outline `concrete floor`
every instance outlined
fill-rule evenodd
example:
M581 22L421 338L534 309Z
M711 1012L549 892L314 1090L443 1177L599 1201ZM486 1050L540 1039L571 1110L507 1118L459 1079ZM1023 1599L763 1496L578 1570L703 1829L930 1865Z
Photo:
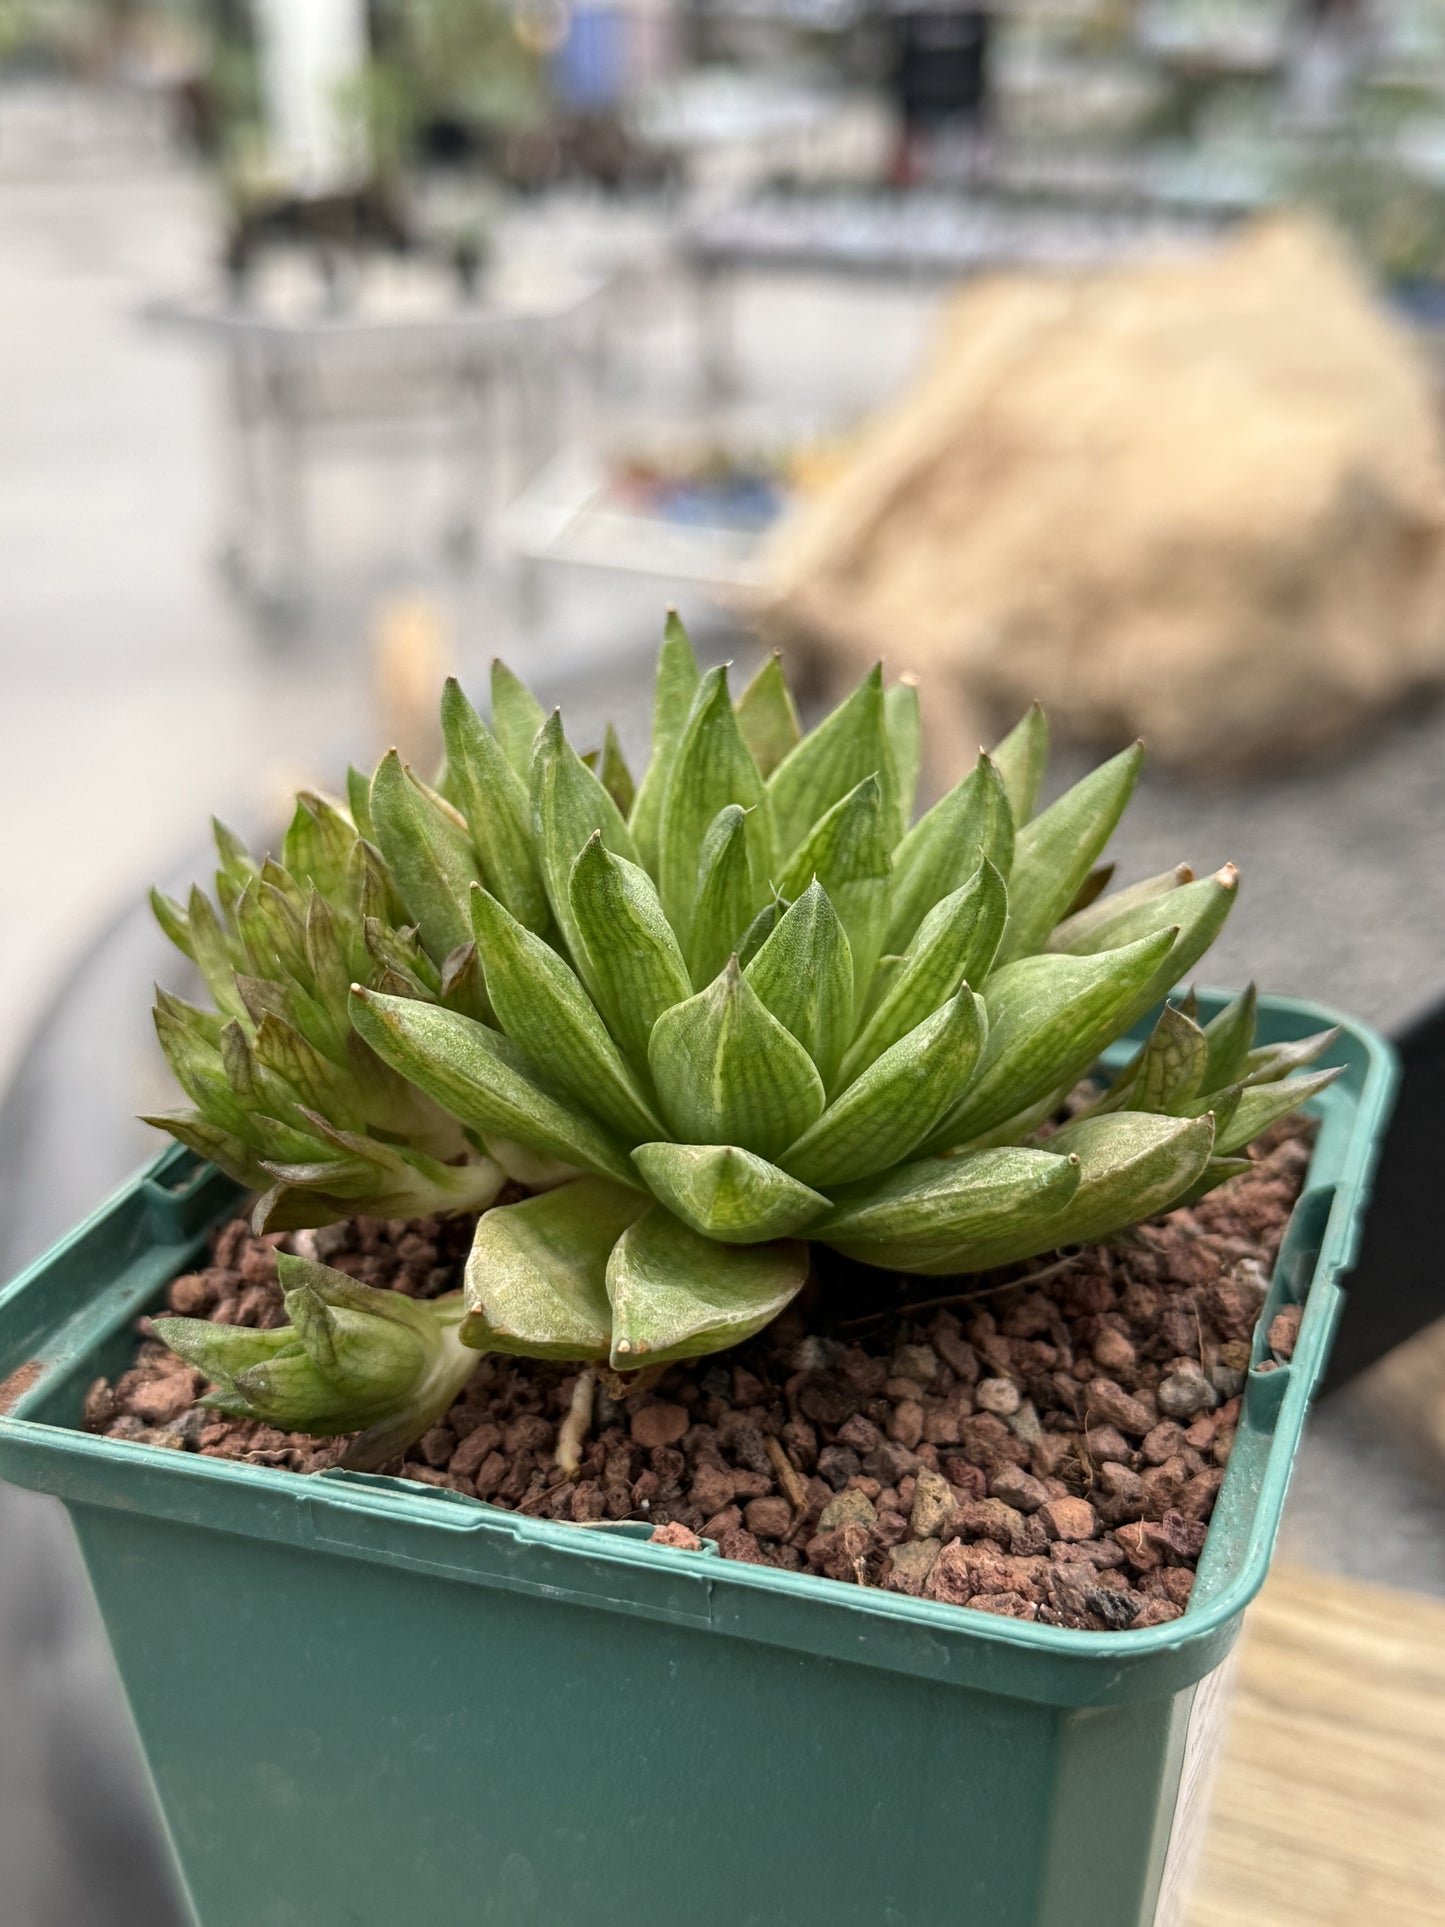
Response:
M5 675L0 748L9 787L0 939L0 1085L62 985L98 1017L67 1036L62 1022L28 1068L36 1130L9 1188L25 1173L25 1206L3 1227L6 1255L17 1263L145 1155L144 1133L126 1123L154 1074L144 1013L147 978L162 954L141 922L123 916L152 878L188 875L210 809L244 825L264 823L291 773L327 771L374 738L361 636L377 594L421 581L453 615L465 679L501 644L583 725L606 708L640 744L657 595L575 582L559 596L546 638L521 634L486 574L461 579L441 569L430 533L403 513L407 489L351 466L328 482L317 628L285 650L250 631L212 565L219 535L214 372L203 356L140 326L139 302L193 281L211 248L207 195L186 173L154 165L66 182L0 178L0 633ZM1409 715L1334 763L1227 792L1200 792L1151 775L1120 840L1125 873L1234 858L1246 873L1244 899L1211 967L1216 981L1255 977L1391 1023L1440 991L1445 964L1445 712ZM8 1927L164 1927L169 1914L144 1837L144 1795L82 1582L58 1517L47 1504L0 1492L0 1920ZM1294 1557L1347 1571L1367 1542L1373 1575L1445 1595L1445 1506L1403 1463L1364 1408L1344 1394L1318 1415L1301 1462L1286 1530ZM773 283L744 291L739 310L740 352L752 386L784 406L844 407L884 390L915 351L927 314L915 297L852 290L852 327L837 328L835 290ZM654 358L679 381L686 369L681 313ZM102 925L120 918L97 963L75 975ZM64 1088L89 1102L47 1117L43 1105Z

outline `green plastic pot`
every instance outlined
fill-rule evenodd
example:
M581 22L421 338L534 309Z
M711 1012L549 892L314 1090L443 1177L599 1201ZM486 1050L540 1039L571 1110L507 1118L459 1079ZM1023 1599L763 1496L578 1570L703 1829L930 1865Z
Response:
M917 1927L1136 1927L1174 1917L1217 1714L1219 1672L1265 1573L1309 1399L1326 1359L1396 1077L1391 1049L1368 1031L1311 1005L1276 998L1262 1003L1261 1041L1283 1041L1340 1021L1343 1076L1315 1102L1322 1124L1264 1312L1307 1303L1293 1363L1250 1373L1240 1425L1189 1610L1179 1621L1133 1633L1081 1634L649 1545L645 1526L584 1527L515 1517L442 1489L335 1471L312 1478L104 1439L76 1429L85 1387L129 1362L136 1314L155 1306L238 1194L226 1178L171 1149L0 1297L0 1375L11 1410L0 1422L0 1475L62 1499L74 1522L192 1905L206 1927Z

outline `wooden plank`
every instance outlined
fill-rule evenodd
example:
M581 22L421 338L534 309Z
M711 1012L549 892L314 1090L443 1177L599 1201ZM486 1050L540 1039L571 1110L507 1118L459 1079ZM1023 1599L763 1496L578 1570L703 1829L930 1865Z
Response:
M1237 1685L1201 1867L1189 1913L1189 1927L1437 1927L1445 1923L1445 1602L1284 1567L1275 1571L1246 1622Z

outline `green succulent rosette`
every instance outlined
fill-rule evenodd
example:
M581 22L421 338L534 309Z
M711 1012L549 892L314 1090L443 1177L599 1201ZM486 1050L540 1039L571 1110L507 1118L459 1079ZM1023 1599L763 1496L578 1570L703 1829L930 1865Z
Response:
M1185 866L1112 893L1102 853L1135 787L1143 752L1135 744L1040 810L1048 730L1037 708L915 821L921 735L917 689L874 674L806 735L775 657L734 700L725 668L702 672L675 618L660 655L651 758L635 783L614 736L585 758L509 671L494 669L490 729L451 682L442 701L447 764L434 790L388 757L330 829L365 852L319 878L288 850L285 873L312 894L269 954L298 1014L324 1013L335 1074L357 1053L466 1147L461 1164L395 1122L365 1119L375 1141L435 1186L513 1174L537 1195L483 1211L467 1270L462 1344L633 1371L733 1346L770 1322L803 1285L817 1244L890 1272L973 1273L1115 1234L1232 1176L1244 1145L1336 1074L1303 1070L1332 1040L1257 1050L1252 991L1203 1028L1189 1005L1166 1005L1146 1044L1111 1086L1061 1130L1051 1120L1101 1055L1192 971L1225 922L1238 890L1232 866L1197 881ZM312 915L357 927L352 866L366 873L376 908L355 944L347 1029L333 971L322 985L303 942ZM277 1154L254 1161L291 1194L366 1211L362 1155L345 1167L350 1194ZM259 912L230 878L231 949L198 943L195 902L185 932L217 998ZM302 1107L265 1112L337 1149L340 1125L330 1087ZM224 1127L239 1143L264 1130L231 1080ZM215 1065L192 1098L207 1130ZM410 961L380 968L382 932Z

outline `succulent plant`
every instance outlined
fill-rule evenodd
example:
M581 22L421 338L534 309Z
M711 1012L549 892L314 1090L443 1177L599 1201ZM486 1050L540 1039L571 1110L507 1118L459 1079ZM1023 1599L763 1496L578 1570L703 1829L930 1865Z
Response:
M1167 1005L1135 1059L1059 1129L1059 1110L1102 1054L1188 975L1220 929L1237 893L1232 866L1197 881L1185 867L1111 894L1100 857L1135 785L1143 751L1129 748L1039 811L1048 729L1037 707L918 821L911 821L920 756L917 690L873 675L807 735L775 657L734 702L724 668L702 673L675 618L660 655L651 760L635 786L611 732L599 758L582 758L516 679L497 666L489 730L452 681L442 699L446 770L433 790L387 757L369 785L352 782L352 818L325 817L342 863L323 869L287 846L285 867L246 871L223 845L223 937L199 910L163 912L231 1014L185 1018L196 1116L167 1126L202 1149L218 1131L282 1189L262 1202L265 1223L295 1223L319 1202L392 1214L383 1157L359 1150L360 1103L340 1130L331 1112L362 1046L395 1103L426 1101L427 1121L454 1119L467 1162L366 1111L367 1138L448 1209L490 1201L439 1196L447 1184L482 1190L503 1167L535 1194L482 1212L466 1271L462 1345L636 1371L733 1346L766 1325L799 1292L818 1244L889 1272L973 1273L1119 1233L1233 1175L1240 1148L1335 1074L1292 1075L1331 1041L1256 1050L1252 991L1201 1029L1190 1008ZM289 997L285 1020L330 1067L324 1089L289 1083L258 1120L230 1066L238 1029L266 1074L280 1079L255 992L231 990L238 949ZM329 918L369 967L351 986L348 1037L332 969L323 980L304 943ZM345 1173L335 1182L268 1134L309 1132ZM384 910L361 915L358 875Z
M419 932L406 925L387 865L355 821L369 832L371 791L406 781L393 757L371 783L353 778L352 816L319 795L302 793L284 840L281 861L256 862L233 833L217 821L216 903L194 888L186 907L154 891L152 905L165 933L196 966L217 1008L207 1011L159 989L154 1014L160 1042L193 1110L148 1119L261 1195L257 1228L278 1230L325 1224L352 1213L400 1216L486 1207L505 1181L499 1166L470 1147L460 1126L374 1054L351 1027L346 1006L350 986L359 981L388 994L436 1000L457 1011L489 1014L473 945L428 951Z
M215 1384L204 1403L229 1414L257 1418L285 1430L301 1430L323 1437L362 1432L352 1449L352 1463L385 1463L443 1416L476 1368L477 1353L460 1342L458 1332L463 1310L460 1295L420 1302L400 1292L373 1288L319 1262L283 1252L276 1259L289 1326L263 1330L180 1317L156 1319L154 1331L175 1353L202 1368Z

